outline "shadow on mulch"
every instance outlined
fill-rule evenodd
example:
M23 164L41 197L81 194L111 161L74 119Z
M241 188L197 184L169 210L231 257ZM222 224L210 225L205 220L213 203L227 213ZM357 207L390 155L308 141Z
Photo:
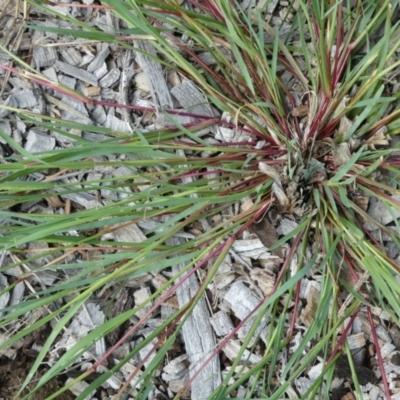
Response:
M22 349L17 353L17 357L13 360L3 357L0 358L0 398L7 400L18 400L27 395L34 388L35 384L33 383L28 386L29 388L25 389L21 397L16 397L16 396L21 385L24 381L35 359L34 357L29 357ZM66 379L65 375L54 378L35 393L32 396L30 400L44 400L64 386ZM62 394L57 397L58 400L74 400L76 397L69 391ZM33 381L37 382L46 371L46 368L41 368L34 376Z

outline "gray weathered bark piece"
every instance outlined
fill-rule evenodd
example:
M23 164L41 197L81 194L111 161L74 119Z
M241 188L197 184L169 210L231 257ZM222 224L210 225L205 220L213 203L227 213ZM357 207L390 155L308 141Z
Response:
M370 216L379 222L384 225L388 224L393 221L394 218L400 218L400 211L395 209L394 207L390 208L381 201L379 200L371 203L367 211ZM367 221L363 224L368 229L374 229L374 224ZM393 199L396 201L400 201L400 195L392 195Z
M26 150L32 153L47 151L52 150L55 146L55 138L47 135L37 133L33 129L28 132L27 139L25 146L25 150Z
M56 191L60 193L61 198L66 199L73 201L87 209L98 208L103 207L103 204L97 200L95 196L87 193L77 193L63 194L64 189L56 189Z
M54 48L52 47L46 47L38 46L33 49L33 57L36 67L39 68L47 67L51 66L56 62L57 58L57 54Z
M75 66L77 66L81 64L83 59L82 56L79 51L72 47L69 47L60 52L64 60L69 64Z
M173 95L179 102L184 109L194 114L205 116L214 116L213 111L207 99L196 87L190 80L184 79L181 84L175 86L170 90Z
M115 131L124 132L132 132L132 129L128 123L116 117L111 115L107 115L107 117L106 121L104 125L106 128L109 128Z
M206 360L209 355L214 351L216 344L216 340L210 322L210 317L205 300L203 295L186 321L182 328L186 351L190 365L190 376L193 376ZM207 399L218 386L221 382L219 357L217 355L206 365L191 386L191 399L196 400ZM177 296L180 307L188 303L195 295L199 287L196 277L192 275L177 289ZM178 246L185 240L179 238L172 238L167 241L167 245ZM172 267L173 274L176 274L185 268L185 263L181 263Z
M6 101L1 105L12 107L18 107L18 103L17 102L12 95L6 99ZM0 111L0 118L3 118L9 115L12 111L6 108L1 108Z
M37 101L32 91L33 90L26 89L18 92L13 95L14 99L17 101L18 105L19 108L26 109L31 109L37 105Z
M223 311L221 310L214 314L210 320L211 323L214 329L214 330L218 336L223 337L229 334L234 328L234 327L228 315Z
M236 282L230 287L229 291L225 294L224 299L225 302L233 312L237 318L241 320L245 319L259 304L261 300L254 294L252 290L245 286L243 282ZM248 318L238 332L238 338L243 342L250 330L257 316L257 312ZM268 322L268 318L263 318L261 322L258 326L249 345L252 345L259 334L261 338L266 343L266 333L265 329Z
M98 51L96 56L90 64L88 65L87 70L89 72L93 72L100 68L105 60L108 56L110 53L109 47L107 43L104 43L99 46Z
M118 102L125 105L129 104L129 100L128 98L129 92L129 88L132 84L132 80L134 73L133 60L134 58L133 53L130 49L125 53L123 64L124 66L122 70L119 86L119 98ZM121 115L123 116L123 120L130 124L132 123L132 118L129 110L122 108L121 111Z
M161 65L155 61L141 54L137 53L137 61L141 67L147 78L150 85L150 91L155 105L159 104L162 109L174 108L174 104L167 85ZM152 55L157 56L156 51L153 45L147 41L137 40L139 41L134 41L135 46L141 50Z
M113 68L115 69L112 69L105 75L100 79L99 84L102 88L106 88L110 87L116 83L120 77L120 70L117 68Z
M63 62L59 61L58 60L55 64L56 68L57 68L64 73L68 75L76 78L89 84L93 86L98 86L98 81L96 77L91 73Z

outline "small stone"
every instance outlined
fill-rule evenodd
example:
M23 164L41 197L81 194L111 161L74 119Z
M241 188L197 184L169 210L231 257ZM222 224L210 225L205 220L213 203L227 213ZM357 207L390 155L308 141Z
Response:
M140 72L142 73L138 73L135 77L136 88L141 91L146 93L150 91L150 88L149 83L146 76L144 72Z

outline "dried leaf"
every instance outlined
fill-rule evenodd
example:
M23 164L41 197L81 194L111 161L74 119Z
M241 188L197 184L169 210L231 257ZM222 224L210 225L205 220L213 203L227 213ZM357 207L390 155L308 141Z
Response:
M65 205L64 204L58 196L53 196L46 198L47 203L48 201L49 206L55 209L61 208Z
M268 248L272 247L278 240L279 238L275 227L270 223L266 217L258 223L254 223L250 226L249 231L257 235L261 242ZM284 255L284 250L282 247L278 247L278 248L272 251L275 255L282 259L283 259Z
M386 126L382 126L377 132L373 134L373 136L366 140L364 143L368 145L368 149L372 150L376 150L375 146L388 146L391 140L389 135L386 135L387 131L387 130Z
M276 197L279 203L282 208L287 208L289 204L289 200L286 195L284 191L281 183L279 180L275 180L272 186L272 191Z
M333 159L335 166L339 167L347 163L349 160L351 156L349 147L348 143L340 143L335 149L333 153Z
M276 180L277 179L279 178L279 175L276 169L269 165L263 162L259 162L259 167L260 171L267 175Z
M252 208L254 205L253 201L250 199L246 199L248 200L244 201L240 208L241 210L241 212L245 212Z
M303 117L307 115L309 110L309 107L306 105L301 105L293 109L292 114L295 117Z
M275 276L267 271L263 269L257 268L253 268L250 272L250 276L253 281L257 282L258 285L262 291L264 295L265 296L270 295L272 292L274 287L275 281Z
M306 327L309 327L313 321L317 310L320 298L320 294L319 292L314 286L310 285L309 290L309 291L306 296L307 301L307 305L306 306L302 311L300 317L301 321L303 322Z
M368 208L369 202L369 197L361 195L358 195L354 197L354 203L364 211L366 212Z
M335 133L335 137L341 137L345 136L350 129L352 127L353 123L350 119L345 116L343 116L340 120L338 131Z

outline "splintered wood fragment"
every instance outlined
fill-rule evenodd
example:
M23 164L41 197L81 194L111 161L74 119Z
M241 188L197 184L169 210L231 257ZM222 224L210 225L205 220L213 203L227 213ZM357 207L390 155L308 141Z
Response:
M178 121L179 124L183 125L191 123L196 121L195 119L188 116L183 116L178 114L174 115L172 119L167 117L165 114L159 114L156 119L156 127L160 129L162 129L169 126L176 126L175 121Z
M206 65L212 65L217 64L217 60L215 56L208 52L203 52L196 55L196 56L200 61ZM220 48L219 51L223 54L225 58L231 61L232 57L229 51L230 50L228 50L224 48Z
M161 65L153 59L143 55L144 54L137 53L137 61L146 75L150 86L150 90L154 104L159 104L161 108L165 109L170 108L174 108L174 103L169 90ZM149 41L138 40L134 41L135 47L136 47L145 53L152 55L156 58L157 54L155 48Z
M117 68L113 68L105 75L100 79L99 84L102 88L106 88L110 87L116 83L120 77L121 74L119 69Z
M107 115L106 120L104 126L113 130L113 131L120 132L132 132L132 129L129 123L118 118L112 115Z
M347 341L350 349L352 350L361 348L365 346L366 344L366 340L364 332L361 332L359 333L347 336Z
M76 116L80 118L84 118L86 117L90 121L88 112L83 103L65 95L63 95L60 102L56 103L64 108L62 109L65 110L71 113L72 114L76 114ZM66 109L65 105L69 106L70 108L71 109ZM77 114L74 111L76 111L80 114Z
M243 282L238 282L233 284L224 297L224 301L233 312L238 319L242 320L249 316L257 307L260 303L261 299L256 296L249 288L245 286ZM253 324L258 315L255 313L248 318L238 332L238 336L241 341L245 339ZM256 338L261 337L262 340L266 341L266 332L263 331L267 324L267 318L263 318L256 330L252 339L249 344L253 345Z
M309 377L313 382L320 376L321 376L324 366L324 363L319 363L315 365L314 365L308 370L307 374Z
M272 191L277 199L281 207L285 208L287 207L289 203L289 199L288 199L280 181L281 180L275 179L274 183L272 185Z
M36 46L33 50L33 59L37 69L50 66L53 66L57 59L57 54L54 48L52 47L48 47Z
M9 96L5 101L5 102L0 105L7 106L16 108L18 107L18 103L17 102L14 98L13 96ZM12 112L11 110L4 107L5 108L0 108L0 118L3 118L10 114Z
M245 286L243 282L237 282L231 286L230 290L228 291L224 297L224 300L232 310L236 317L242 320L248 316L259 304L260 300L249 288Z
M249 239L245 240L236 240L233 245L234 250L239 253L247 252L253 250L261 249L265 249L265 245L262 243L260 239Z
M102 44L98 46L98 51L95 57L92 62L88 65L87 70L89 72L93 72L97 70L101 67L103 63L110 53L109 47L107 43L102 43Z
M0 131L1 131L8 136L10 136L12 135L12 131L11 126L9 122L10 121L3 121L5 122L0 122ZM7 143L1 136L0 139L0 143L5 144Z
M36 100L37 104L35 107L33 111L36 112L41 115L47 115L48 113L48 109L46 101L45 102L44 92L43 88L38 84L32 81L32 85L33 89L32 92Z
M81 381L76 383L69 388L69 390L73 395L77 396L77 397L87 389L88 386L89 388L89 384L84 381ZM87 398L93 398L91 397L95 395L96 390L94 390L90 393L89 393ZM66 384L68 384L74 381L74 378L68 378L66 382Z
M268 3L266 12L269 14L273 14L278 4L279 0L273 0L269 2Z
M56 188L55 190L59 192L62 199L68 199L78 204L87 209L98 208L103 207L103 204L97 200L96 196L87 193L81 192L83 193L69 193L63 194L64 189L60 189Z
M61 71L67 75L74 77L89 84L93 86L98 86L98 79L91 73L84 70L60 61L55 62L56 69L57 68Z
M186 354L184 354L172 360L167 364L164 366L163 371L168 374L173 375L177 375L186 370L187 370L188 363Z
M268 217L264 217L259 223L254 223L249 227L249 231L257 235L261 241L268 249L274 245L277 242L279 238L275 227L269 222ZM281 246L271 251L275 254L275 255L282 259L284 258L284 250L282 246Z
M248 141L250 138L249 134L240 129L232 129L220 126L215 126L211 127L211 129L215 134L215 139L220 140L226 142L241 142Z
M62 96L61 100L58 99L50 95L45 93L44 96L49 103L54 105L61 110L63 115L63 119L71 121L76 122L82 123L90 125L92 122L88 115L88 114L85 108L82 104L67 96Z
M60 349L70 349L90 332L103 324L105 318L104 314L99 305L92 303L86 303L84 308L77 314L69 325L58 342L56 342L53 348L49 353L53 355L57 355Z
M173 393L177 393L181 389L182 389L187 381L188 381L189 373L187 357L186 355L182 355L172 360L164 367L163 372L161 376L163 380L169 384L169 388Z
M61 52L62 58L69 64L75 66L79 65L82 61L82 57L81 53L74 48L72 47L68 47L68 48L62 51Z
M12 307L10 306L16 305L21 303L24 297L26 287L24 282L23 281L16 284L11 294L10 301L8 302L8 306Z
M83 92L86 97L91 97L99 95L101 91L101 89L100 87L96 87L90 86L85 88Z
M378 222L384 225L388 224L393 221L394 218L400 218L400 209L391 206L389 202L384 203L380 200L376 200L378 201L371 202L367 212L374 219ZM369 230L377 229L375 228L377 227L374 223L367 220L364 224L365 228ZM400 194L391 196L394 201L400 202Z
M129 104L129 96L130 88L132 84L132 78L134 74L134 58L132 50L127 50L124 56L123 67L119 84L119 98L118 103L125 105ZM125 108L121 108L121 113L123 120L129 123L132 123L132 119L131 115L130 110Z
M235 360L238 356L240 349L241 346L239 342L235 340L229 340L225 347L223 349L224 354L231 360ZM259 363L262 359L261 357L252 353L246 349L243 353L241 357L241 363L251 364L255 364Z
M30 109L36 106L37 104L37 100L34 95L32 90L26 89L18 92L13 95L14 99L17 101L18 105L19 108L26 109Z
M221 274L216 274L213 280L213 284L214 284L216 289L219 290L220 290L226 287L235 280L236 276L236 274L232 272L231 273Z
M7 279L6 276L0 273L0 290L6 292L1 296L0 297L0 309L5 309L8 304L10 296L10 292L4 290L8 287L9 287L9 284ZM0 317L5 313L1 312L0 312Z
M234 327L231 320L227 314L224 311L220 310L211 317L210 321L217 336L222 337L224 337L228 335L234 328Z
M27 139L24 147L28 151L32 153L47 151L54 149L55 145L55 138L47 135L37 134L33 129L28 132Z
M382 358L384 359L393 355L392 353L396 350L396 346L394 344L387 342L380 348Z
M105 123L107 119L107 115L105 111L103 106L97 105L96 105L91 112L91 116L95 122L101 125L105 124Z
M164 381L169 383L169 388L173 393L177 393L181 389L182 389L187 381L188 381L189 373L187 357L186 355L182 355L172 360L163 368L163 372L161 376Z
M112 235L113 235L115 241L119 242L134 243L139 243L147 239L147 238L136 224L134 223L128 225L120 223L121 227L113 231ZM120 225L115 225L114 228L119 226Z
M207 99L196 87L193 82L188 79L184 79L181 84L175 86L170 90L173 95L179 102L183 108L191 113L200 115L213 117L214 115L213 111Z
M376 328L376 331L378 338L385 342L390 342L391 340L390 336L386 329L382 326L384 325L379 324Z
M135 304L136 306L140 306L142 304L151 296L151 292L149 287L144 287L134 292L134 296ZM137 311L136 315L140 318L142 317L150 310L152 306L152 302L149 302L146 306Z
M218 355L212 358L210 362L204 365L204 361L215 350L216 344L216 340L211 327L209 313L205 299L203 295L198 302L182 327L182 331L189 363L190 376L192 376L201 368L199 375L195 378L191 387L191 399L195 400L204 398L208 398L221 383L221 373L219 359ZM196 295L199 285L195 275L192 275L182 283L177 290L177 296L180 307L184 306ZM171 238L166 241L169 246L178 247L185 241L179 238ZM174 275L180 272L185 267L185 263L173 264L172 271ZM186 279L184 276L179 279Z
M107 65L105 62L99 67L101 68L96 69L93 73L97 79L101 79L108 71Z
M293 231L298 225L298 223L294 221L287 218L284 218L281 222L276 230L279 235L286 235Z
M285 25L283 25L276 33L276 30L273 37L269 32L264 32L264 43L269 44L274 42L274 38L277 33L279 37L279 38L283 40L286 40L291 30L291 26ZM291 41L290 37L289 40Z
M267 270L259 268L253 268L250 272L250 278L256 282L262 291L265 297L266 296L271 295L274 288L275 281L275 277L274 275L269 273Z

